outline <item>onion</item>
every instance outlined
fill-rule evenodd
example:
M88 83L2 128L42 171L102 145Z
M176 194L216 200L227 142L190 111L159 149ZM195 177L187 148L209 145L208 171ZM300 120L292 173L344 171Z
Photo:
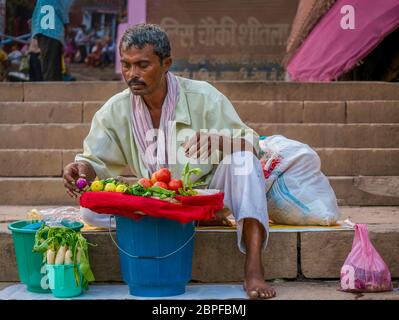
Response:
M87 182L86 179L82 178L79 178L76 182L76 184L77 188L81 190L87 186Z

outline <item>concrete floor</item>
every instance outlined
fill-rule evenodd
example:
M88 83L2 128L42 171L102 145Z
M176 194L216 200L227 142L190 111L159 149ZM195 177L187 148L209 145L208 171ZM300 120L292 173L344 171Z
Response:
M339 281L318 281L314 280L296 281L286 281L278 279L271 282L271 285L277 290L277 296L272 300L399 300L399 281L394 281L394 290L390 292L370 293L348 293L339 291L340 285ZM16 283L0 282L0 290Z

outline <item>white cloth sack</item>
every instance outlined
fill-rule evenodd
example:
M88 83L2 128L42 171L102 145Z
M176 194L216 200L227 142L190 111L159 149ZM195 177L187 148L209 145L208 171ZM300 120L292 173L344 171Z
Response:
M288 139L280 135L272 135L274 136L262 137L259 143L261 151L261 160L266 180L266 192L269 217L273 222L279 224L302 225L335 225L339 217L339 211L335 194L327 178L321 171L321 166L320 159L316 152L307 145L293 140Z

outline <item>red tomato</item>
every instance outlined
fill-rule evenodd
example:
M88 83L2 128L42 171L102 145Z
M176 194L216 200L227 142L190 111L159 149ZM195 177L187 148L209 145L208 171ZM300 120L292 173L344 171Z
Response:
M156 173L158 172L154 172L151 177L151 180L152 184L156 183L157 182Z
M166 183L159 181L157 182L152 186L162 187L160 188L168 189L168 185Z
M171 179L171 173L167 168L163 168L155 172L155 177L157 181L163 182L167 184Z
M142 178L137 182L145 188L148 188L152 186L152 183L150 179L146 178Z
M183 183L182 180L177 179L173 179L169 182L168 186L169 190L172 190L178 192L178 189L183 187Z

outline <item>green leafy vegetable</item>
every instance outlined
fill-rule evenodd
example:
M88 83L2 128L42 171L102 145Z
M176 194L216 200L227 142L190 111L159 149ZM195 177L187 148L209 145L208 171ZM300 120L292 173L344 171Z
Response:
M166 196L163 198L173 197L176 195L175 191L168 190L157 186L153 186L149 188L148 189L155 194L159 194L161 196Z
M192 183L190 179L190 178L193 174L198 175L199 175L203 172L200 168L196 168L190 169L189 164L190 163L186 163L182 171L181 177L182 177L183 184L183 188L179 188L179 194L181 195L185 195L189 196L196 195L198 192L192 188L196 185L203 184L202 182L198 183Z
M80 277L78 267L80 264L80 270L83 279L82 288L87 289L89 282L95 281L95 279L90 267L88 251L88 246L93 244L88 243L81 233L66 227L50 227L44 224L36 233L33 251L43 253L43 262L51 264L61 264L72 261L74 268L74 273L76 284L78 285L80 281ZM57 253L54 261L48 260L48 256L52 260L54 253Z
M161 199L164 199L174 197L176 193L173 191L169 190L156 186L152 186L148 188L143 187L141 184L137 183L127 189L127 193L131 194L132 195L148 197L157 197Z

